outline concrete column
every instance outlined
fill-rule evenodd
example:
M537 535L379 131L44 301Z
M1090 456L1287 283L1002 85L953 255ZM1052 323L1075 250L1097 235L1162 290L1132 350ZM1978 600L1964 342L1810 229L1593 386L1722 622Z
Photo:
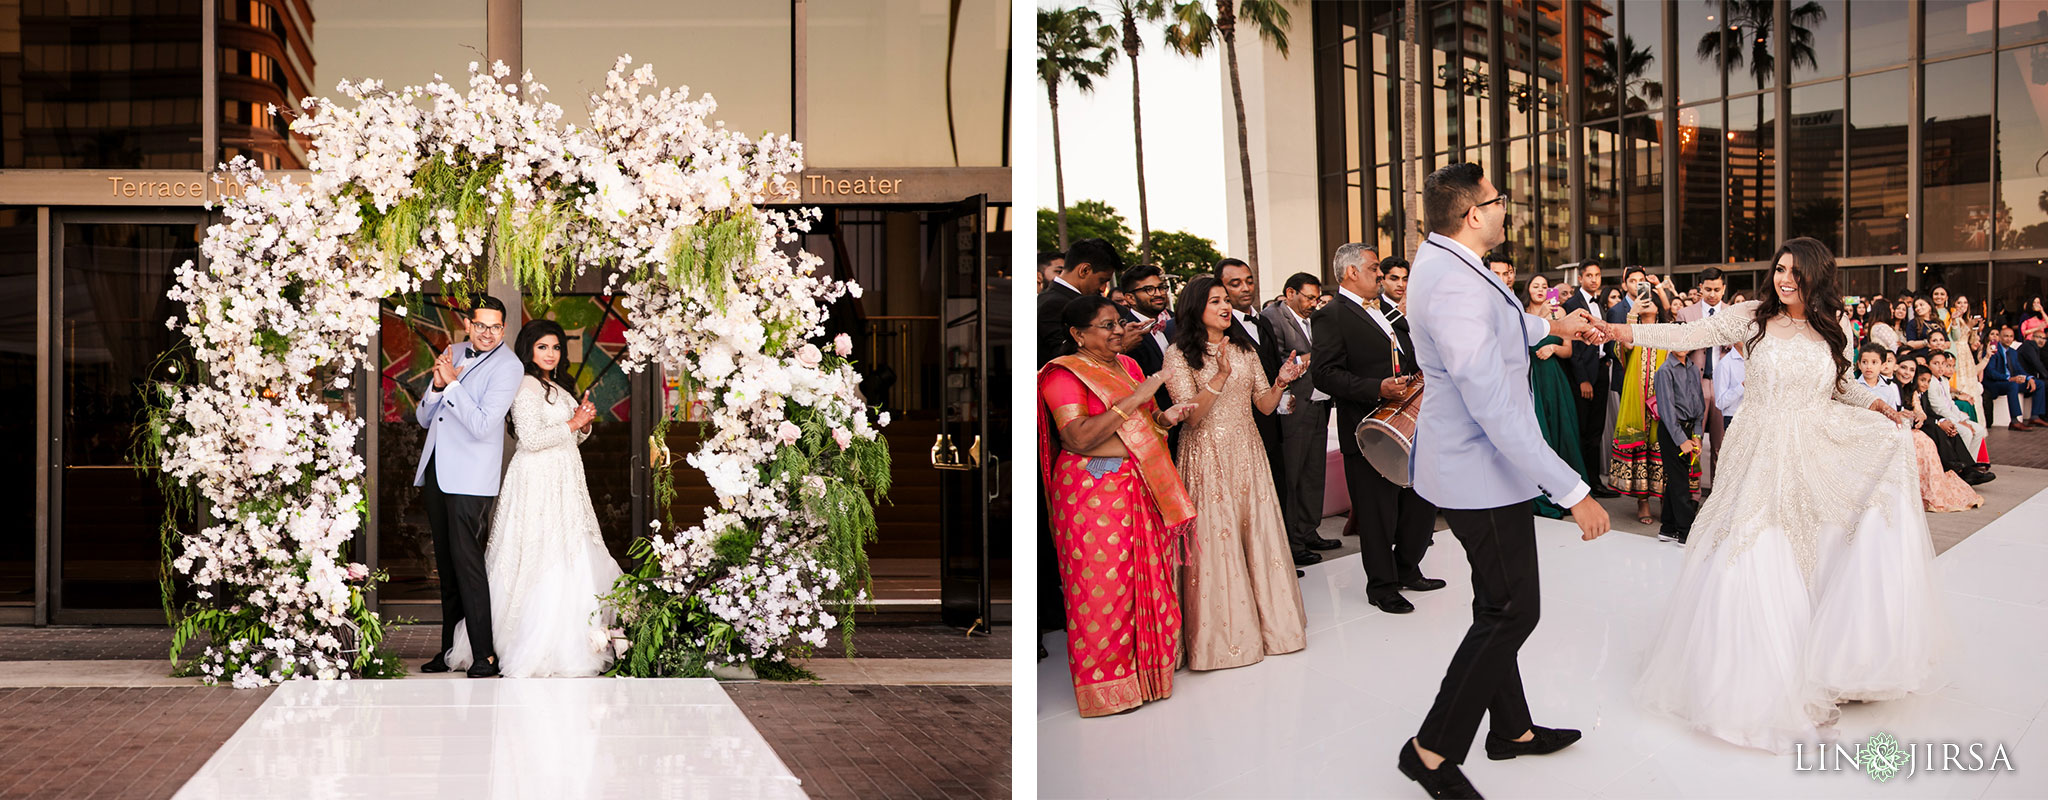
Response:
M1284 57L1242 25L1238 35L1239 73L1244 92L1254 200L1259 230L1259 288L1256 304L1280 294L1287 278L1297 272L1322 273L1316 127L1308 122L1316 110L1315 99L1310 9L1296 6L1289 18L1290 57ZM1219 200L1226 205L1231 241L1241 248L1247 235L1235 116L1231 103L1227 55L1219 45L1212 56L1223 91L1218 117L1223 127L1225 195ZM1225 252L1225 256L1244 256L1241 252Z

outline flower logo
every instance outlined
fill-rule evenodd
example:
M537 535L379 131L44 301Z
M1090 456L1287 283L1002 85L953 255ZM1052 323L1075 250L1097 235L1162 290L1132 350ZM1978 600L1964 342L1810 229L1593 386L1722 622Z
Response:
M1909 753L1901 749L1898 741L1889 733L1880 731L1872 735L1860 752L1859 757L1868 776L1882 784L1893 777L1908 763Z

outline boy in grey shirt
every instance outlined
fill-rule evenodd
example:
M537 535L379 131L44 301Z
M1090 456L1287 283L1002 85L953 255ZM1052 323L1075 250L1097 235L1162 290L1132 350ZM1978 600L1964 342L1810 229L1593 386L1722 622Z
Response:
M1685 543L1698 510L1690 489L1691 458L1698 452L1704 417L1704 399L1700 371L1686 360L1690 351L1671 351L1653 379L1664 482L1659 540Z

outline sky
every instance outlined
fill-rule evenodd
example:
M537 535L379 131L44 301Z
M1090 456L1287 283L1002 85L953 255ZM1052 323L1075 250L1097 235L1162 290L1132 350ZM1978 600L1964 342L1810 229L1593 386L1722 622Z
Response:
M1149 215L1153 230L1182 230L1216 241L1219 252L1233 253L1227 227L1224 162L1225 101L1220 48L1195 61L1178 55L1164 47L1162 26L1139 22L1145 45L1140 55ZM1094 198L1108 202L1128 220L1135 244L1138 226L1138 205L1131 109L1132 73L1128 58L1121 52L1105 78L1095 81L1093 94L1083 95L1070 83L1061 87L1060 131L1068 204ZM1043 83L1034 78L1040 145L1037 207L1057 207L1050 110ZM1092 6L1110 25L1118 24L1111 9L1099 3Z

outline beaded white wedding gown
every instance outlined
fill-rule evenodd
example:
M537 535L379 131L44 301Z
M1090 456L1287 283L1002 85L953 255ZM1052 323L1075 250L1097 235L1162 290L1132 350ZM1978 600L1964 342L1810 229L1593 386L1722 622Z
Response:
M517 446L502 480L485 560L496 651L505 677L566 677L598 675L610 665L612 650L605 633L613 616L598 602L622 573L604 544L590 498L578 445L588 436L566 427L578 402L570 392L527 375L510 411ZM464 621L458 624L445 661L454 669L466 669L473 661Z
M1779 317L1748 355L1743 405L1721 448L1714 492L1700 509L1685 549L1684 563L1635 691L1639 701L1735 744L1778 752L1832 737L1840 701L1889 699L1939 688L1935 670L1942 627L1930 535L1922 509L1911 433L1867 408L1874 398L1858 382L1839 378L1825 341L1803 324ZM1689 350L1748 341L1755 329L1756 300L1695 323L1634 326L1635 344L1662 349Z

